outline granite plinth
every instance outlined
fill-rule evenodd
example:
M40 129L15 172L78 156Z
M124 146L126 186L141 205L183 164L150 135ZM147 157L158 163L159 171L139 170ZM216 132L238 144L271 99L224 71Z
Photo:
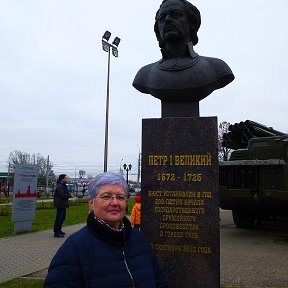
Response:
M153 248L171 283L173 288L201 288L205 287L214 288L220 288L219 223L218 192L218 154L217 145L218 141L217 122L217 117L186 117L180 118L142 119L142 172L141 176L142 204L141 229L148 237Z

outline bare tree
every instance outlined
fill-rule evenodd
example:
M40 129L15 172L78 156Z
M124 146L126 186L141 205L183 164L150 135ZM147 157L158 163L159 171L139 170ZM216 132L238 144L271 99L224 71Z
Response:
M38 165L38 186L45 186L47 168L48 170L48 184L52 185L55 184L56 180L56 176L53 171L52 168L53 168L53 164L50 160L47 164L47 159L38 153L36 154L31 154L24 152L16 150L12 151L14 152L10 152L8 160L8 164L11 168L11 170L15 170L15 165L18 164L33 164Z
M228 122L224 121L219 124L218 135L218 157L220 161L227 161L229 158L233 149L226 147L222 146L223 140L223 135L229 132L229 126L232 125Z

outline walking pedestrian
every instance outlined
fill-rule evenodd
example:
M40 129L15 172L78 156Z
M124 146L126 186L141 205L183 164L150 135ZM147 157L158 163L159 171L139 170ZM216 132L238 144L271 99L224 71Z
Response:
M67 186L68 176L65 174L60 174L57 183L58 184L55 190L54 195L54 206L56 209L56 216L54 224L54 237L64 237L65 233L65 232L62 231L62 226L65 220L66 216L66 210L69 206L68 201L68 199L72 197L72 195L68 190Z

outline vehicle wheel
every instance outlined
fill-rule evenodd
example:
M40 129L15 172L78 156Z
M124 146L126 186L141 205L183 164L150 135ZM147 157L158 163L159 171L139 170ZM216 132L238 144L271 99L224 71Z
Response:
M253 212L248 210L242 209L236 209L232 210L233 221L237 228L251 228L255 226L255 216Z

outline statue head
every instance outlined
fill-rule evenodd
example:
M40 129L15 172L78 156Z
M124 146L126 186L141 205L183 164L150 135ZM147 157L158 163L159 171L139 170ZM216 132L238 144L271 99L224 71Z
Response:
M143 93L149 94L161 100L162 110L162 117L195 117L199 116L199 101L211 94L214 90L222 88L234 80L234 75L230 68L223 60L213 57L206 57L196 54L193 48L198 42L198 38L197 34L201 24L201 15L199 11L196 7L186 0L163 0L155 16L154 30L161 49L162 57L159 61L146 65L139 70L133 82L133 86L138 90Z
M198 39L197 32L200 27L201 23L201 18L200 11L193 5L189 2L185 0L164 0L160 6L156 14L155 18L154 31L158 40L160 49L165 47L166 39L162 39L164 38L158 26L162 23L170 21L179 22L179 27L181 26L181 29L185 29L183 22L184 21L189 30L188 35L190 42L191 40L194 46L198 43ZM180 31L178 32L185 33L184 31ZM177 37L175 37L175 41L177 41ZM182 26L180 23L182 20Z

